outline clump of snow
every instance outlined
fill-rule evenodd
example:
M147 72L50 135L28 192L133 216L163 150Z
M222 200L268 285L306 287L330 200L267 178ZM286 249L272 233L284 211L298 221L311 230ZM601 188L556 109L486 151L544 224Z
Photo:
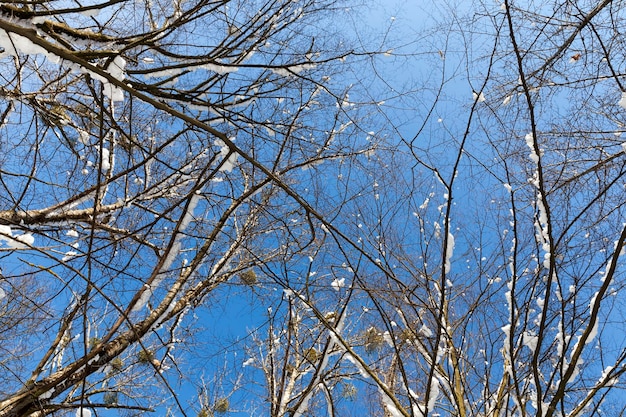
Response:
M220 148L220 156L223 158L229 157L222 165L219 171L222 172L231 172L235 166L238 158L238 153L234 152L230 153L230 148L222 140L218 139L214 141L214 145L219 146Z
M390 417L402 417L403 413L398 409L392 400L383 390L379 388L379 389L384 407Z
M28 38L14 33L10 33L0 29L0 47L4 48L5 51L25 54L26 55L35 55L39 54L44 55L47 59L53 63L57 63L60 62L60 57L49 52L44 48L31 42Z
M7 242L12 241L12 231L10 226L4 225L0 225L0 243L1 241L5 241Z
M426 412L424 415L428 415L429 411L433 409L434 409L435 403L438 398L440 395L440 387L441 383L437 377L433 377L431 381L431 385L430 398L429 396Z
M538 341L538 336L533 333L535 332L529 331L525 331L522 336L523 340L523 344L525 345L534 353L536 349Z
M217 64L212 63L208 63L203 65L202 64L202 68L207 69L206 70L214 72L221 75L238 71L238 67L234 66L228 66Z
M394 343L390 333L389 331L385 331L382 335L383 336L383 340L388 344L388 346L393 348L394 347Z
M43 400L51 398L54 392L54 388L53 388L49 390L40 395L39 398L41 400Z
M70 251L66 252L64 257L62 258L62 262L65 262L69 260L77 255L77 252L73 251Z
M16 236L12 239L7 240L8 246L14 249L23 249L33 245L34 241L34 237L30 233L26 233L21 235Z
M596 319L595 319L592 327L588 337L585 343L587 345L593 341L597 335L599 327L599 321Z
M189 225L195 218L193 213L195 209L202 197L198 194L194 194L190 199L189 204L185 213L180 223L179 230L181 232L187 229Z
M0 300L1 300L6 297L6 293L1 287L0 289Z
M238 158L238 154L234 152L233 152L227 160L225 161L220 170L222 172L231 172L232 170L235 166Z
M102 170L107 171L111 168L110 156L110 152L108 148L102 148L101 157L102 161L101 166L102 166Z
M78 71L84 73L88 74L93 78L101 82L103 86L103 94L113 102L124 100L123 90L119 87L111 83L107 78L84 67L77 66ZM125 59L118 55L110 62L105 71L118 81L123 81L125 77L125 69L126 63Z
M481 91L480 93L474 92L473 93L473 100L480 103L480 102L484 102L486 99L483 92Z
M121 81L124 79L125 75L126 60L122 56L118 55L112 61L107 67L107 72L115 78Z
M626 109L626 92L622 92L621 94L621 98L618 103L619 106L625 109Z
M276 74L281 76L286 77L293 75L296 75L305 70L311 69L317 66L314 64L310 63L308 64L294 65L290 66L275 68L271 68L271 71Z
M20 53L27 55L42 55L49 61L54 64L61 62L61 58L57 55L34 43L26 37L12 32L10 33L0 29L0 46L10 53L12 52L16 55ZM123 91L120 87L115 86L105 77L89 69L76 64L67 64L71 69L75 71L88 74L95 79L103 83L104 90L104 94L113 101L123 101ZM114 78L121 81L125 78L125 71L126 61L119 55L112 60L104 71L111 75Z
M445 263L445 272L446 274L450 272L451 263L450 261L454 251L455 243L454 236L450 233L448 233L448 237L446 250Z
M580 356L577 361L574 365L574 370L570 377L569 378L568 382L574 381L579 374L580 374L581 366L583 365L584 361ZM576 349L577 348L573 349L576 350Z
M429 338L433 336L433 333L431 329L425 324L424 323L420 329L419 329L418 333L422 334L426 337Z
M345 278L338 279L336 278L332 281L331 286L337 291L338 291L345 286Z
M144 75L144 77L148 79L153 78L169 78L178 75L182 73L182 69L175 68L177 69L165 69L157 71L153 71Z
M440 224L436 221L433 223L434 227L434 234L437 239L439 239L441 236L441 228Z
M76 417L91 417L92 415L91 411L87 409L82 408L78 408L76 412Z
M613 372L614 368L614 366L610 365L612 366L607 366L603 371L597 383L598 385L603 384L605 379ZM607 381L607 382L605 386L611 386L615 385L618 381L620 379L616 378L612 378Z
M66 236L71 237L77 237L79 236L77 231L73 229L70 230L66 232Z
M89 143L89 132L79 128L76 128L77 133L78 131L79 137L79 141L84 145L88 145Z
M536 163L540 162L539 161L539 155L536 153L535 148L534 137L532 133L528 133L525 137L526 145L530 148L531 152L529 156Z

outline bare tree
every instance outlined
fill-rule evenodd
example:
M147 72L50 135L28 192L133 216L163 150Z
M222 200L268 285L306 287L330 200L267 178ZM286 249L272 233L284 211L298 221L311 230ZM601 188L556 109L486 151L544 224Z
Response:
M377 394L385 415L512 415L598 415L623 413L625 405L618 390L625 365L623 306L618 295L623 286L624 210L623 189L624 159L621 88L619 32L623 20L614 3L606 2L589 6L571 3L529 6L508 3L477 5L467 14L444 7L447 21L438 28L447 35L432 41L429 68L438 68L441 76L432 87L432 101L425 100L426 117L412 131L398 126L408 158L398 164L407 170L382 183L387 205L376 200L377 191L361 199L356 210L366 231L354 233L373 262L355 269L351 291L353 303L366 303L366 315L346 297L343 309L352 309L355 324L333 335L364 389L371 387ZM465 97L460 99L448 89L464 88Z
M626 368L622 301L624 238L624 177L623 112L626 107L621 78L621 10L612 2L587 5L570 3L529 6L505 2L501 4L477 4L467 13L444 6L440 24L425 51L417 50L429 69L440 71L434 82L421 91L424 112L419 122L408 126L397 123L404 115L396 108L387 115L401 141L396 154L379 159L380 166L361 179L364 191L344 204L344 216L332 222L340 228L342 241L336 240L340 256L312 261L314 273L328 276L339 300L329 305L333 297L298 283L291 284L295 304L314 313L327 335L314 346L329 346L316 363L316 374L326 375L319 382L304 368L290 373L308 384L300 393L282 388L293 396L293 415L350 415L350 400L358 404L355 414L367 409L371 415L539 416L622 415L625 409L620 381ZM298 355L293 334L284 334L281 353L294 363L305 362L306 349ZM391 54L397 57L412 52L421 45L412 44ZM381 76L393 92L395 80L381 71ZM403 97L413 115L417 106Z
M203 416L227 413L280 416L328 415L435 416L619 415L626 409L619 390L626 359L623 318L624 176L623 117L626 101L622 80L622 3L476 4L460 10L441 3L427 10L431 19L418 28L403 14L395 15L370 35L362 19L369 5L332 1L211 1L184 2L4 3L0 6L1 87L0 234L2 261L0 288L1 353L0 416L108 413L135 415L151 412ZM415 68L415 79L399 72Z
M339 169L377 148L374 136L367 140L360 125L368 119L367 103L354 102L340 72L349 70L364 51L353 49L349 30L329 27L330 17L350 13L333 1L218 1L160 3L110 2L89 4L5 3L1 5L2 88L2 208L0 215L3 261L2 290L2 337L20 337L3 346L1 415L44 415L63 411L83 415L106 408L135 413L169 406L187 415L214 405L216 411L229 409L226 396L211 399L203 392L194 406L179 401L178 382L192 380L200 387L201 374L188 375L183 369L185 349L193 357L184 337L195 322L184 314L205 304L221 286L256 285L257 280L266 280L274 265L289 265L290 259L317 250L323 243L319 227L346 195L328 196L321 193L322 186ZM320 163L331 168L321 172Z

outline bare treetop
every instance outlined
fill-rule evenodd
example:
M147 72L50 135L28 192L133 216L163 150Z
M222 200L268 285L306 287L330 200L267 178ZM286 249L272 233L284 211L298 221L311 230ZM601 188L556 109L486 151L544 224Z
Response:
M440 2L379 7L373 2L290 0L4 2L0 8L0 416L182 415L204 417L219 415L324 416L569 416L618 415L626 410L620 381L626 368L623 292L624 210L624 150L623 13L617 3L468 4L457 7Z

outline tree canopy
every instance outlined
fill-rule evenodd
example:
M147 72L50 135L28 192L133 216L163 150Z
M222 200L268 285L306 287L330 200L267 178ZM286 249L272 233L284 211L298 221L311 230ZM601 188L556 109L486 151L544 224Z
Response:
M626 410L621 379L626 367L624 284L626 124L624 9L621 1L477 2L459 7L440 1L380 5L371 0L121 0L80 2L63 0L0 3L0 416L268 415L273 416L572 416L621 415Z

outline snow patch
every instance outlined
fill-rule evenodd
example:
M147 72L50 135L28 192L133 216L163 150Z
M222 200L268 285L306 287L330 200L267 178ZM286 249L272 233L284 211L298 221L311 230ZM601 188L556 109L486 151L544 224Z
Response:
M110 170L111 166L110 152L108 148L102 148L101 155L101 166L103 171L107 171Z
M615 377L611 378L604 383L604 380L613 372L614 368L614 366L607 366L603 371L596 385L601 386L610 387L618 383L619 382L619 378Z
M66 262L77 255L78 253L74 251L69 251L67 252L66 252L64 257L62 258L62 262Z
M450 272L451 265L451 261L450 261L454 251L455 243L454 236L450 233L448 233L448 237L446 250L445 263L445 272L446 274Z
M480 103L480 102L484 102L486 99L483 93L483 92L478 93L474 92L473 93L473 100Z
M418 332L428 338L432 337L433 335L433 333L431 329L425 324L423 324L421 328L420 328Z
M523 344L526 346L534 353L536 349L538 342L538 336L533 333L535 332L529 331L525 331L522 337L523 341Z
M226 143L219 139L214 141L214 145L219 146L220 148L220 155L222 158L228 158L223 163L219 171L222 172L231 172L236 165L238 157L238 153L234 152L231 153L230 148L226 144Z
M626 92L622 92L621 94L621 98L618 103L619 106L625 109L626 109Z
M0 242L4 241L8 242L12 240L12 231L10 226L4 225L0 225Z
M332 281L331 286L336 290L334 291L338 291L345 286L345 278L338 279L336 278Z
M358 370L361 376L365 379L369 379L370 377L369 373L367 371L360 362L349 353L345 353L345 354L344 358L353 364Z
M45 400L51 398L54 392L54 388L53 388L49 390L40 395L39 398L41 400Z
M383 404L385 408L385 409L390 417L403 417L403 413L398 409L390 397L380 388L379 387L379 391L381 395Z
M536 163L540 162L539 161L539 155L536 153L535 148L534 137L532 133L528 133L525 137L526 145L530 148L531 152L529 155L531 159L532 160Z
M217 64L211 63L206 64L202 65L202 68L206 69L206 70L214 72L221 75L238 71L239 68L235 66L228 66Z
M78 408L76 412L76 417L91 417L92 415L91 411L87 409L82 408Z
M310 64L305 64L289 66L277 68L271 68L271 71L276 74L282 76L287 77L301 73L303 71L317 67L315 64L309 63Z
M34 241L34 237L30 233L26 233L21 235L16 236L12 239L8 240L7 241L8 246L14 249L23 249L33 245Z

